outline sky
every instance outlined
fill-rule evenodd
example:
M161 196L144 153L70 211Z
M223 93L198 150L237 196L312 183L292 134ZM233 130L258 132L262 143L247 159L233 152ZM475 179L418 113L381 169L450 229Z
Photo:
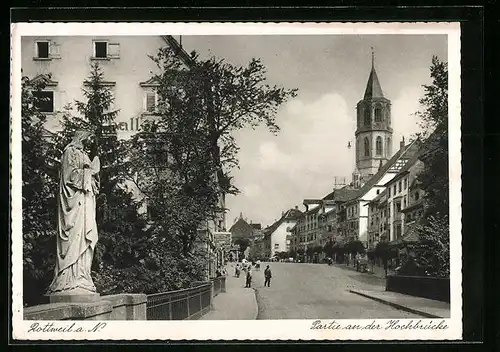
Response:
M345 178L349 183L354 166L354 148L348 149L347 144L354 141L356 105L363 96L371 67L371 46L375 55L375 68L385 97L392 101L393 151L397 150L403 135L406 141L419 130L419 122L415 114L420 108L418 101L423 94L422 85L431 83L429 68L433 54L447 62L447 38L443 35L333 35L239 36L182 36L182 45L187 52L195 50L204 58L215 56L235 65L244 66L253 58L260 58L267 69L268 84L291 88L298 88L298 95L281 106L275 119L281 130L278 135L273 135L264 127L254 130L248 128L238 131L235 136L240 149L238 156L241 168L232 171L235 185L242 192L236 196L228 196L226 200L228 229L241 213L249 221L267 226L279 219L283 211L297 206L304 211L303 198L322 198L333 190L335 179Z

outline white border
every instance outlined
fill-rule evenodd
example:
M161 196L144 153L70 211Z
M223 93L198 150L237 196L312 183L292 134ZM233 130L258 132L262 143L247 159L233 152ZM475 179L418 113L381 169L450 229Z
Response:
M104 339L145 340L155 339L166 340L219 340L223 339L238 340L397 340L454 340L462 338L461 233L461 181L460 60L460 23L407 23L18 23L11 26L11 160L12 228L12 329L14 339L45 340L49 339L68 340ZM313 35L340 34L345 35L378 34L443 34L448 36L449 94L449 169L450 180L451 312L450 319L443 319L448 328L444 330L310 330L312 320L213 321L107 321L104 329L91 333L27 333L33 321L23 321L22 308L22 273L21 144L20 98L21 86L21 36L55 36L96 35L100 36L129 35L226 35L291 35L306 34ZM87 331L99 323L90 321L75 322ZM343 324L369 324L373 319L367 320L339 320ZM73 322L53 322L60 327ZM442 319L423 319L423 324L431 320L435 323ZM389 320L378 319L377 323L383 325ZM400 319L402 324L409 320Z

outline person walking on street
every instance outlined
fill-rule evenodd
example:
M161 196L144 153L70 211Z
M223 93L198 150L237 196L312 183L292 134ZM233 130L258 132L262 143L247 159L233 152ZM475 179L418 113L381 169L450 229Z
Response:
M271 270L269 266L268 264L264 272L265 280L264 286L270 287L270 283L272 275Z
M251 270L250 268L247 269L246 280L246 286L244 287L248 288L251 288L252 275Z

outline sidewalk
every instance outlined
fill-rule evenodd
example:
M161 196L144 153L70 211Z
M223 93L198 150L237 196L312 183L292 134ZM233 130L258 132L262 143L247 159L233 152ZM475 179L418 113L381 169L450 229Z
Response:
M345 264L334 263L333 265L336 267L341 268L359 273L373 276L381 279L385 279L386 277L384 268L376 265L371 266L373 265L370 264L367 266L368 272L364 273L358 272L354 266L353 267L351 262L349 266ZM390 270L388 270L388 275L389 275L393 272Z
M213 309L209 312L200 318L200 320L255 320L258 312L258 308L254 289L250 288L245 288L245 281L244 274L237 278L229 274L226 278L226 292L218 294L213 300Z
M355 290L351 289L349 292L368 298L393 307L402 310L429 318L450 318L450 304L448 303L424 298L401 294L400 293L385 291L375 291Z

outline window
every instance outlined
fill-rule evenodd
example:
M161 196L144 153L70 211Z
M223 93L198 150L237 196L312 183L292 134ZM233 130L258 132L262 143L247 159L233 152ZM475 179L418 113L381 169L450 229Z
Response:
M392 148L391 147L391 139L389 136L386 141L386 154L390 156Z
M34 54L33 60L50 60L60 58L60 45L50 40L35 40Z
M380 194L380 190L377 189L376 193L377 195Z
M407 204L406 197L405 195L403 202L403 207L406 208L406 202Z
M44 58L48 59L49 57L49 41L38 41L36 42L37 54L36 58L40 58L44 59Z
M365 107L364 114L364 124L365 126L369 126L371 121L371 112L369 107Z
M94 44L94 57L97 58L108 58L108 43L105 41L95 41Z
M401 192L402 190L402 186L401 188L402 185L400 180L398 183L398 192Z
M120 54L120 43L112 43L106 40L93 40L94 59L115 59L119 58Z
M382 120L382 109L380 107L376 107L375 110L375 122L381 122Z
M403 187L406 191L407 187L407 179L405 178L403 182Z
M387 194L390 199L391 196L391 189L389 186L387 189L388 193Z
M382 155L382 139L380 136L376 138L376 155Z
M393 195L395 196L397 192L396 191L396 185L394 185L393 188Z
M155 91L151 90L147 90L145 91L144 102L144 111L147 113L153 113L156 111L157 101L157 94Z
M416 191L415 194L415 200L418 201L419 200L419 196L420 196L418 191Z
M369 143L369 141L367 137L365 137L364 142L364 156L370 156Z
M49 113L53 113L54 111L54 92L52 91L36 91L38 92L33 92L33 94L35 98L35 107L41 112Z

